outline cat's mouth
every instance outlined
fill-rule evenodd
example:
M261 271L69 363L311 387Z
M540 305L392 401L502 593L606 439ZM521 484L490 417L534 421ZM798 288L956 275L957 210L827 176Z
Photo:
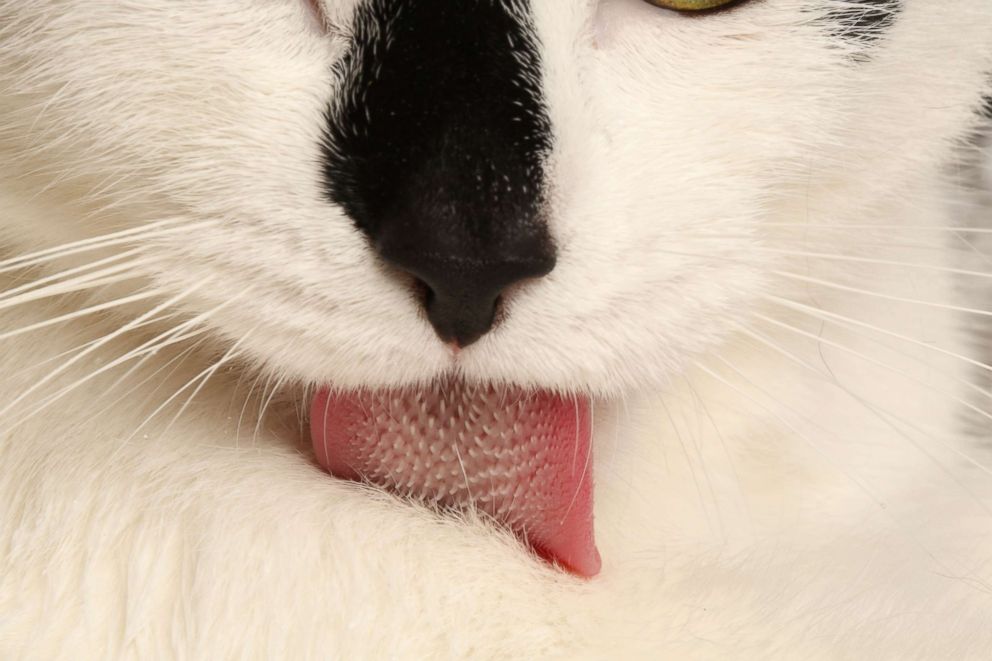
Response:
M391 492L446 509L473 508L516 533L539 554L577 575L589 577L599 573L600 559L593 537L590 405L586 397L564 396L547 391L489 386L473 386L452 380L428 389L379 390L346 392L318 391L311 405L311 433L317 460L332 474L341 478L367 481Z

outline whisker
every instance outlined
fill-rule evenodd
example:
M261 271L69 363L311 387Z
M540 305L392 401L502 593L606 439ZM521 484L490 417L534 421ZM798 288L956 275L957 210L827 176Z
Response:
M163 434L179 419L189 406L193 400L202 390L211 377L213 377L221 367L239 358L246 353L241 347L243 343L249 339L251 332L249 332L231 346L225 354L210 367L201 373L202 377L199 383L170 422L163 431Z
M956 233L954 235L956 239L957 239L967 247L972 254L974 254L987 264L992 265L992 261L987 254L980 249L971 241L966 238L963 233Z
M264 401L259 411L259 416L257 420L253 436L252 445L256 446L266 412L272 401L284 382L284 377L280 376L275 381L269 394L265 398L265 393L268 389L269 379L266 383L266 387L263 392Z
M106 391L111 392L138 370L162 349L204 334L206 330L204 323L210 316L224 306L218 306L203 314L183 320L175 326L163 332L140 345L134 350L141 353L142 357L112 384ZM180 312L158 318L148 323L161 323L175 316L180 316ZM201 337L193 346L201 344L205 339Z
M247 393L239 415L235 437L235 447L240 449L240 438L245 416L255 390L259 382L263 376L261 372L257 372L255 377Z
M141 323L153 318L160 313L191 295L206 283L201 282L174 296L112 332L106 335L86 349L80 352L50 372L4 406L0 411L1 418L31 395L84 358L103 346L132 330ZM121 359L117 359L114 364L119 364ZM100 371L106 371L102 367Z
M659 233L658 238L674 237L683 243L725 242L729 240L745 242L748 248L773 247L785 250L790 246L796 244L803 246L815 243L806 236L789 236L764 232L748 232L734 233L711 231L695 233L683 231ZM844 244L863 248L870 247L890 249L894 247L931 251L937 254L945 254L949 251L956 251L955 247L939 242L918 240L912 241L886 235L860 234L854 237L843 237ZM695 256L703 258L708 256L703 253L675 253ZM794 228L799 232L801 226ZM710 255L715 258L723 256Z
M201 338L193 342L185 349L143 378L132 387L117 397L93 416L98 417L116 408L121 402L129 397L143 385L168 370L159 380L159 382L143 400L142 405L156 395L162 386L189 357L195 351L208 339L204 334L203 329L186 335L181 340L191 339L200 334ZM157 353L150 351L144 354L140 360L129 368L125 373L106 389L107 394L114 392Z
M901 419L890 410L867 400L840 383L832 373L826 374L817 369L807 361L803 360L784 348L777 345L762 334L738 324L738 330L790 360L794 363L808 370L821 379L837 387L860 403L916 447L958 483L960 487L973 496L984 508L988 507L969 490L942 464L917 442L896 427L883 414L895 419L955 454L983 472L992 476L992 469L962 451L953 444L941 440L912 423ZM831 343L834 347L848 352L860 357L866 357L852 349ZM992 515L992 508L986 510Z
M21 369L14 373L13 376L21 376L28 372L36 371L39 368L47 364L60 361L77 353L97 343L102 338L98 338L83 343L72 348L58 353L37 363ZM165 315L147 320L135 326L134 330L138 330L147 326L163 322L173 317L181 315L179 312L174 312Z
M98 289L143 277L141 273L123 273L116 275L92 279L88 276L79 278L69 283L59 284L48 287L43 291L31 292L18 297L17 300L0 303L0 310L6 309L48 298Z
M72 242L34 252L22 254L5 260L0 260L0 274L51 262L61 258L96 250L179 233L184 233L208 225L206 222L188 223L178 227L169 226L180 222L179 219L170 219L140 227ZM161 224L165 229L158 229Z
M104 364L92 372L46 397L37 405L11 427L16 427L56 402L74 390L95 378L111 370L136 358L142 357L147 358L157 354L161 349L197 336L208 331L204 326L188 333L174 336L170 339L160 341L163 336L158 336L148 343L114 360Z
M748 520L750 530L755 530L755 523L750 509L746 503L745 490L736 463L723 435L718 426L714 417L702 397L693 385L688 376L683 374L682 378L700 409L709 421L710 425L716 434L724 454L727 458L735 481L742 508Z
M688 450L680 428L676 422L670 408L663 399L661 405L678 441L697 493L697 497L701 512L706 516L708 525L712 525L710 508L706 507L702 486L697 473L695 464ZM708 473L704 470L707 487L712 502L715 508L717 503L714 489ZM718 511L717 516L721 530L721 536L725 541L726 537L723 527L722 520L720 520ZM698 446L694 443L697 456L702 464L702 458Z
M910 337L861 321L849 317L810 306L791 300L772 295L764 295L765 299L791 309L822 319L845 325L849 325L862 328L906 342L915 346L922 347L940 354L960 360L985 371L992 372L992 366L980 361L934 345L914 338Z
M886 505L868 486L864 481L855 476L838 464L826 451L777 412L770 407L744 391L697 361L694 365L702 372L758 406L770 415L787 429L802 439L816 452L825 459L840 473L858 487L883 511L887 511ZM773 397L759 387L750 379L743 374L726 359L716 356L719 361L736 374L747 384L763 395L770 401L775 401ZM811 422L815 426L820 427Z
M573 493L573 495L561 519L561 525L563 525L575 504L585 481L592 478L589 476L592 453L592 447L587 447L582 473Z
M892 266L919 269L958 275L992 279L992 272L987 272L941 266L933 264L918 263L895 260L890 260L811 251L781 249L767 246L753 246L750 248L756 251L782 255L808 258L886 266Z
M952 401L959 404L992 421L992 414L969 402L944 391L923 380L908 374L883 362L840 344L813 334L785 323L757 313L753 313L754 317L811 339L855 356L869 363L887 370L916 383L938 394L948 397ZM980 389L978 390L984 394L989 395Z
M881 346L885 349L917 363L923 363L921 358L893 345L886 344L879 338L873 336L871 332L857 327L844 327L847 332ZM953 374L949 374L942 370L937 370L931 365L927 363L927 369L945 378L952 380L986 398L992 400L992 390L984 388L977 384ZM754 311L752 317L800 334L805 333L815 339L821 345L830 345L831 341L819 335L813 334L779 320L768 317ZM829 322L820 319L821 324ZM857 354L859 358L862 354Z
M889 301L903 303L920 305L932 308L992 317L992 311L940 303L886 294L880 292L854 287L831 281L785 271L774 270L770 273L783 277L821 286L840 291L858 294Z
M772 408L696 361L696 366L699 370L759 407L803 441L843 476L856 486L878 507L882 514L900 530L904 536L914 544L945 572L953 571L925 545L918 538L914 531L897 517L881 498L877 496L865 481L838 464L824 449ZM768 393L760 388L749 378L724 358L716 358L746 383L771 401L775 400ZM975 582L984 592L992 592L992 587L977 578ZM821 427L804 416L799 416L814 427ZM795 411L791 413L798 415Z
M69 321L110 309L125 306L140 301L160 296L164 290L151 290L99 304L84 308L14 330L0 333L0 341Z
M307 423L308 403L312 401L314 394L314 388L310 383L303 386L301 394L296 400L296 406L298 430L299 438L303 438L307 432Z
M843 230L871 230L894 231L943 232L959 232L981 234L992 234L992 228L975 228L964 226L931 226L871 224L831 224L811 223L807 224L783 222L762 222L761 227L792 228L806 230L826 230L830 231Z
M6 298L0 295L0 310L6 309L48 298L95 289L109 285L144 277L143 273L134 267L139 267L154 263L154 258L145 260L136 260L104 269L97 272L84 274L64 282L57 282L53 284Z
M120 269L122 265L120 263L131 257L135 257L143 253L143 248L137 248L115 254L98 260L49 275L41 277L21 285L0 291L0 302L20 294L50 283L66 280L70 276L91 272L95 275L113 273ZM103 270L98 267L109 266Z
M122 447L127 445L140 430L164 410L190 387L197 384L192 393L186 400L161 433L165 435L186 410L192 401L216 372L225 364L241 355L240 350L242 343L248 339L248 333L228 349L222 357L190 379L157 407L139 424L128 438L122 443Z
M474 507L476 504L471 488L470 483L462 456L461 455L457 443L453 441L451 446L459 463L468 495L468 500ZM495 509L495 500L493 506Z

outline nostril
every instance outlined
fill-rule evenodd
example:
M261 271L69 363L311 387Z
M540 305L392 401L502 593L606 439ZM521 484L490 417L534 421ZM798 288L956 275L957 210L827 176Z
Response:
M414 275L412 276L412 288L415 295L416 299L424 309L428 309L436 297L435 290L422 279Z
M502 322L505 315L505 305L504 303L505 293L501 293L495 300L493 304L493 314L491 323L491 327L495 328Z
M463 348L475 342L495 327L505 316L505 298L509 290L515 290L521 281L539 278L551 268L535 269L524 278L511 277L494 279L474 271L455 268L428 271L401 267L400 270L406 278L411 292L424 311L427 320L443 342L456 344Z
M454 344L461 348L471 345L492 329L495 320L498 297L473 298L455 297L448 295L432 295L425 307L427 317L442 342Z
M426 318L442 341L459 350L474 342L493 324L485 320L487 315L477 313L473 315L469 309L473 307L472 301L464 300L456 301L449 295L439 296L436 290L423 279L411 274L411 289ZM475 316L477 323L465 323L471 315ZM479 326L485 325L485 330L480 330ZM496 305L501 298L497 297Z
M513 240L505 239L492 245L476 244L460 236L415 235L408 231L401 233L394 227L375 241L375 249L386 263L404 274L439 338L446 343L456 343L462 347L468 346L493 328L498 316L505 293L520 283L545 276L555 267L555 248L544 233L513 235ZM455 238L460 240L450 245Z

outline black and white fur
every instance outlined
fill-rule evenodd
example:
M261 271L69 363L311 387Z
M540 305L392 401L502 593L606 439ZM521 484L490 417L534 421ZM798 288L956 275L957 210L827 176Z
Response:
M476 0L456 4L463 12L498 12L520 36L492 58L516 57L529 145L493 158L510 176L509 210L522 209L554 251L554 270L503 291L494 328L457 354L439 340L417 285L380 254L375 220L363 220L354 200L394 193L407 209L426 205L410 169L397 162L366 195L354 167L364 132L376 133L357 94L380 74L348 66L384 22L360 30L355 17L435 10L437 21L457 20L436 0L324 0L315 8L303 0L34 0L0 0L0 235L4 251L0 305L0 647L2 658L184 657L189 658L986 658L992 646L992 405L988 380L988 210L974 183L979 178L974 144L992 66L992 5L979 1L755 0L698 16L679 15L636 0ZM514 539L472 518L441 517L365 488L333 481L315 467L300 429L307 393L315 386L362 387L426 384L454 372L466 379L585 393L595 397L596 523L604 573L585 583L540 563ZM492 212L462 180L443 204L491 211L486 227L512 227L521 214ZM500 142L454 142L472 167ZM418 132L403 127L397 153L414 153ZM430 120L430 87L409 96ZM500 124L482 114L453 120L472 127Z

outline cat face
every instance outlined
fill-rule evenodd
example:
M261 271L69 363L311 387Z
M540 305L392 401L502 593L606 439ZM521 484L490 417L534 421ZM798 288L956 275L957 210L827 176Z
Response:
M141 267L149 279L251 360L290 379L349 387L410 384L458 373L467 379L610 395L662 383L688 359L721 341L776 282L778 227L858 214L911 185L910 173L930 172L976 109L989 63L983 4L922 1L753 0L716 12L683 15L636 0L431 1L427 0L232 0L204 3L140 0L126 4L75 1L0 4L1 109L0 148L18 159L17 174L73 211L36 226L9 229L26 243L173 219L188 229L147 237ZM456 353L438 328L438 315L456 317L478 299L490 309L476 340ZM440 254L442 277L404 261L401 252ZM526 252L539 266L508 275L499 270ZM458 291L445 314L430 311L446 286ZM454 269L457 263L497 263L497 273Z

